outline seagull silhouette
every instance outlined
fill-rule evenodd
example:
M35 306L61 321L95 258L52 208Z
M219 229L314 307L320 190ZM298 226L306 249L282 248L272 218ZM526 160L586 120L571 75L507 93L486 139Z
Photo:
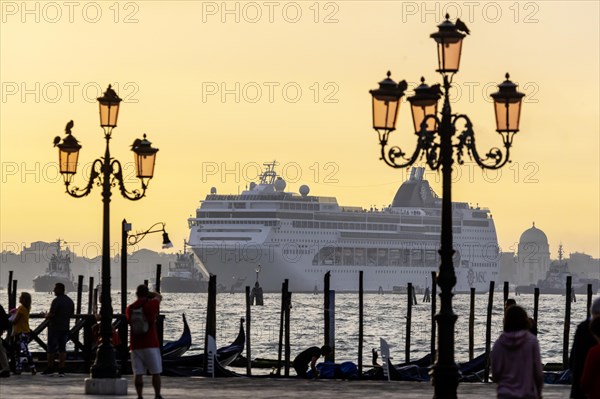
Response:
M462 32L468 35L469 33L470 35L470 31L463 21L459 20L461 19L457 19L455 23L455 26L457 30Z
M72 120L68 122L65 128L65 133L67 134L71 134L71 129L73 128L74 124L73 120Z
M61 139L60 136L56 136L54 139L54 147L56 147L59 143Z
M408 87L407 81L403 80L399 82L397 86L398 88L399 89L404 92Z

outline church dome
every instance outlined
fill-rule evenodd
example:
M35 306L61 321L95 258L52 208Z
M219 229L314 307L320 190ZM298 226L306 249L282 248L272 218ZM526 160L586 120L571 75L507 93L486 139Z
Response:
M521 236L519 242L520 244L531 243L542 244L540 245L548 246L548 240L546 234L541 230L535 227L535 222L532 227L524 231Z

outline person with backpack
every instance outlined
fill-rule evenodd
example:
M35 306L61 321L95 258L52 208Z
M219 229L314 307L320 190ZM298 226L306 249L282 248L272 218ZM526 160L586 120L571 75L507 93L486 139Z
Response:
M137 300L126 308L126 317L130 326L130 337L131 359L132 367L134 375L134 382L138 399L142 399L143 383L143 376L148 370L152 376L152 383L155 393L155 399L163 399L160 393L161 389L161 383L162 361L156 323L159 315L159 307L162 297L159 293L154 292L150 292L147 286L142 284L137 287L136 292Z

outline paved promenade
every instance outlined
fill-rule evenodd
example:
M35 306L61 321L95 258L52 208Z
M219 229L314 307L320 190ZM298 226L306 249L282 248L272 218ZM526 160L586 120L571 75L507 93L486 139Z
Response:
M292 379L250 378L223 378L219 379L163 377L163 389L162 394L165 399L212 398L234 399L247 398L257 399L286 397L291 398L334 398L338 399L367 398L389 398L432 399L433 389L429 383L369 381L351 381L321 380L315 381ZM64 378L24 375L0 379L0 398L15 399L54 398L64 399L87 398L117 398L114 396L89 396L84 394L84 375L69 375ZM466 383L459 386L459 397L472 399L495 398L495 384ZM554 385L546 386L543 392L544 399L566 399L569 395L570 386ZM145 377L145 399L154 399L149 377ZM135 391L131 377L127 376L129 398L136 398Z

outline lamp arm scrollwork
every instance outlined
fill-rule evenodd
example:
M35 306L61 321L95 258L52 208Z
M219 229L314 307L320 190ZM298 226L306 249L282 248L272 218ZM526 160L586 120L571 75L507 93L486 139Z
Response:
M148 230L134 234L128 235L127 238L127 244L130 246L136 245L138 243L148 234L160 232L164 233L165 223L161 222L158 222L151 226ZM156 230L152 230L156 225L161 225L161 228Z
M435 126L439 127L441 125L441 121L436 115L430 114L425 117L420 125L421 129L417 134L420 146L423 150L426 161L432 170L439 170L441 163L441 158L440 143L435 141L436 135L439 137L439 130L431 131L427 131L428 120L433 119L435 122Z
M71 182L65 181L66 191L70 196L77 198L81 198L86 196L90 193L94 186L96 179L98 179L97 186L101 185L101 172L104 165L102 159L97 159L93 162L92 166L89 180L85 188L81 189L79 187L75 187L69 188Z
M457 149L458 164L464 164L464 149L466 149L470 159L475 161L479 166L485 169L499 169L509 162L512 137L511 134L503 135L503 141L505 153L498 147L493 147L486 153L484 159L480 156L477 150L475 142L475 138L472 124L468 116L460 114L454 116L452 123L455 127L459 120L464 120L464 129L458 137L458 143L454 145Z
M147 188L143 180L141 186L141 191L137 189L130 191L127 190L125 186L123 174L123 169L120 162L116 159L111 162L111 166L113 173L113 177L116 182L119 186L120 191L122 196L130 200L135 201L139 200L145 196L146 188Z
M416 161L420 154L422 150L420 145L420 141L418 142L414 152L410 158L405 157L406 154L402 150L399 146L394 146L390 148L386 151L387 141L380 141L381 147L381 158L385 163L391 167L396 168L403 168L407 167L411 165ZM399 163L396 161L402 159L407 161Z

